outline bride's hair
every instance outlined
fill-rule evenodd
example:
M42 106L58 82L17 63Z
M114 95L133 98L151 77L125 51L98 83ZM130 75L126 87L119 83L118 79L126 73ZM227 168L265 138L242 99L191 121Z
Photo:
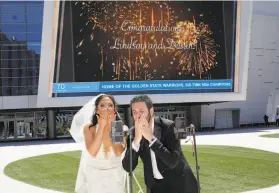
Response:
M96 100L94 106L95 104L95 112L93 112L92 121L91 119L91 124L89 128L90 130L90 127L95 127L98 124L97 111L98 106L101 100L106 97L110 98L114 105L116 116L116 120L122 120L120 116L117 111L117 105L115 100L113 96L104 94L102 95L100 95ZM123 151L124 151L124 147L120 144L112 144L112 142L111 138L104 140L103 142L106 156L108 156L108 152L110 151L110 148L111 146L114 152L117 156L120 156Z
M116 115L116 120L122 120L118 113L117 112L117 105L115 100L113 96L104 94L102 95L100 95L95 101L95 112L93 112L93 114L90 127L96 126L98 122L97 113L98 112L96 112L100 101L104 98L106 97L110 98L113 103L115 109Z

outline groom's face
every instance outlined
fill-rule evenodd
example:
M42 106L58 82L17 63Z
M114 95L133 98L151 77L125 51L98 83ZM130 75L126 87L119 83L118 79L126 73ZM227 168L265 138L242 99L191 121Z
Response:
M138 102L131 104L132 114L134 121L142 117L146 118L149 123L150 121L153 116L154 112L153 108L152 108L149 110L146 105L145 102Z

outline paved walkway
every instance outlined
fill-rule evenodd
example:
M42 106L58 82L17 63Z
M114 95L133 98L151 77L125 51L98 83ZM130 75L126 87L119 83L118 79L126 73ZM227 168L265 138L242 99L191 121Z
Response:
M65 140L61 141L52 141L30 142L19 142L0 144L0 193L58 193L60 192L40 188L21 182L12 179L4 175L3 171L6 165L14 161L25 158L40 155L52 153L76 150L81 149L78 145L72 142L72 140ZM237 130L217 132L203 132L198 134L197 139L197 144L204 145L219 145L236 146L252 148L264 150L279 153L279 139L273 138L265 138L259 137L259 135L271 133L279 133L279 129L262 129L257 128L253 129ZM279 193L279 185L278 185L265 189L246 192L245 193ZM185 144L183 140L181 144Z

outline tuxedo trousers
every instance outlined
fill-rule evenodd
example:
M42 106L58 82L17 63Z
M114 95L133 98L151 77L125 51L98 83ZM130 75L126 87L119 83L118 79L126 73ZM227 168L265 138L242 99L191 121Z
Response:
M168 180L165 178L161 180L154 180L156 181L155 185L151 188L147 187L147 189L146 193L198 193L198 186L197 181L193 173L190 168L189 166L188 169L184 171L182 175L176 178L174 176L172 179L168 179Z
M177 192L173 192L173 190L171 186L167 183L166 184L166 180L162 179L163 180L155 180L156 182L155 184L152 188L146 187L146 193L175 193Z

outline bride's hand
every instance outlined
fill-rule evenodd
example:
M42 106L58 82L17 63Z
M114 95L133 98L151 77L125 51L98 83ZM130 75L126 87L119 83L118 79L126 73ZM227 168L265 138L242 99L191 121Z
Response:
M107 127L108 122L109 118L109 114L110 114L108 110L104 109L106 110L102 110L98 115L97 113L98 124L101 129L105 129L103 128Z
M109 113L107 121L107 125L106 129L109 133L111 130L111 122L115 120L116 120L116 114L114 113Z
M109 116L108 122L110 125L112 121L116 120L116 113L110 113Z

